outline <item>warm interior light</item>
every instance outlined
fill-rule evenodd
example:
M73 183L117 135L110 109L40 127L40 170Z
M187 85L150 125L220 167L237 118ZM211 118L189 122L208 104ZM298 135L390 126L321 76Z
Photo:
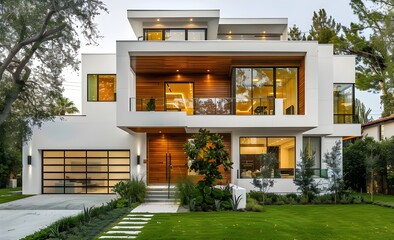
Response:
M193 18L190 18L190 21L193 21Z
M229 34L232 34L232 31L230 29Z
M207 71L208 72L210 72L209 68Z
M160 20L158 17L157 21L159 22Z
M177 72L179 72L178 68L176 71Z
M263 34L267 33L265 32L267 31L263 31Z

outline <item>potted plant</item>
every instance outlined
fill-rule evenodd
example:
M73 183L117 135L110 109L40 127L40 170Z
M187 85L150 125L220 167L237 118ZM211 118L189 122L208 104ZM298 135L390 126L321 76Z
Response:
M155 100L152 96L146 106L146 110L149 111L155 111L155 106L156 108L155 104Z

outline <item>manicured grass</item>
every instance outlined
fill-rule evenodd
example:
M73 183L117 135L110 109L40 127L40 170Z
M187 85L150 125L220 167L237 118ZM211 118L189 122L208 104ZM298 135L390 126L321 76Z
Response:
M11 188L13 189L8 188L0 189L0 204L13 201L16 200L24 198L31 196L32 195L24 195L17 193L12 193L16 191L21 191L21 187L17 187L19 188Z
M390 203L394 203L394 195L386 195L378 194L374 194L374 201L385 202ZM371 195L366 193L362 194L362 195L366 201L370 201L371 199Z
M394 235L394 223L393 218L394 210L373 205L363 204L358 205L300 205L266 206L266 212L261 213L249 212L210 212L167 214L156 214L153 218L143 229L137 239L247 239L304 239L372 239L376 240L381 239L391 239Z

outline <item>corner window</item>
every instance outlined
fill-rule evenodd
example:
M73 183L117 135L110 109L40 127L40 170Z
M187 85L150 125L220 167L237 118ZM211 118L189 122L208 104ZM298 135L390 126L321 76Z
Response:
M334 92L333 90L334 98L334 123L337 124L349 124L353 123L354 119L354 98L355 100L354 93L354 84L334 84Z
M273 164L272 169L271 178L293 178L295 165L295 137L240 137L240 165L239 178L252 178L259 175L264 168L267 168L265 159L274 158Z
M303 137L303 151L307 151L306 152L310 158L314 153L314 165L313 167L314 171L314 175L319 177L322 175L321 172L321 138L319 137Z
M101 75L97 74L89 74L87 78L88 82L87 81L88 92L87 97L88 97L87 101L100 102L111 102L116 101L116 75L112 74Z

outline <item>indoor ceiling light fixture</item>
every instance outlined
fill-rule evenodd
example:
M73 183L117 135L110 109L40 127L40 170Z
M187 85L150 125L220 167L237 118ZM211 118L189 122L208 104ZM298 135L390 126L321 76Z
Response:
M157 18L157 22L161 21L160 20L160 18Z
M190 21L193 21L193 18L190 18Z

